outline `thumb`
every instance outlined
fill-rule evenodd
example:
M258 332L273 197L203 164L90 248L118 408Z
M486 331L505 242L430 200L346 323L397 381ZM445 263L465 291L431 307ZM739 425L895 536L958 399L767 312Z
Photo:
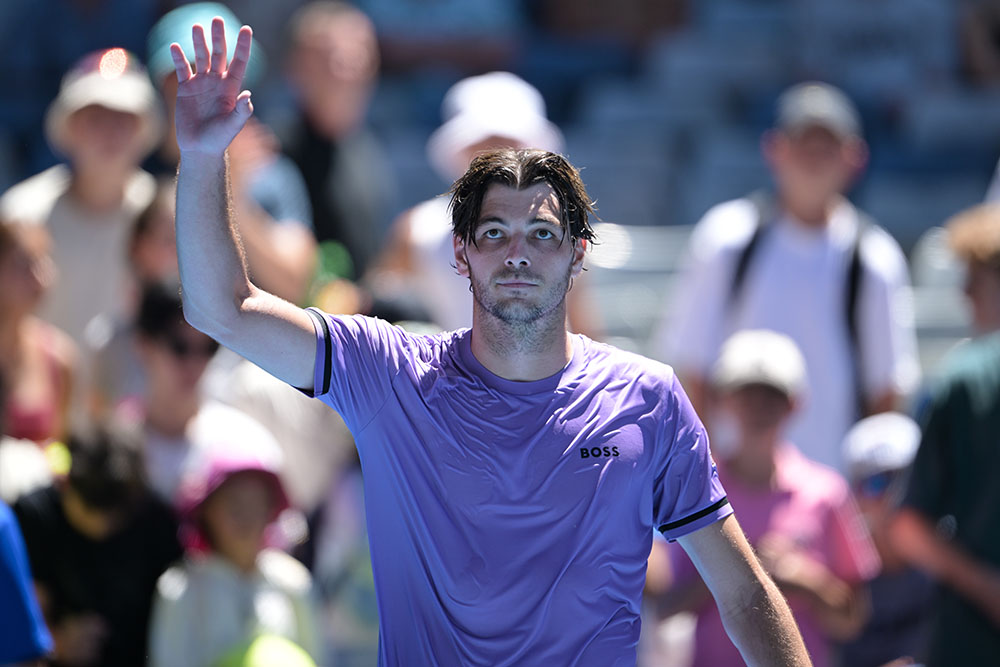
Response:
M251 100L251 92L248 90L244 90L238 95L233 113L238 116L241 120L246 120L253 112L253 106Z

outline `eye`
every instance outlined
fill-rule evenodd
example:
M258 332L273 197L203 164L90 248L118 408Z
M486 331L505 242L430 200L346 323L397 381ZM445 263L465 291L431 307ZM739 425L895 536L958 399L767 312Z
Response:
M500 229L496 228L487 228L481 232L482 237L488 239L498 239L502 237L502 233Z
M551 229L541 228L535 232L536 238L543 240L549 240L557 238L555 234Z

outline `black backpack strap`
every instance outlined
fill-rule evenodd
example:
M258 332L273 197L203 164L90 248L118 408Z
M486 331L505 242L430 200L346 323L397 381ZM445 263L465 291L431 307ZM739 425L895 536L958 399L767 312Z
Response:
M858 223L858 229L850 253L849 263L847 268L844 304L844 320L846 324L853 370L858 416L863 417L867 413L866 396L862 375L864 364L860 330L860 293L864 272L861 247L864 238L876 224L867 214L855 209Z
M773 197L770 193L763 191L755 191L746 197L754 206L756 213L756 218L754 231L748 242L742 249L737 257L734 267L727 303L728 309L732 311L740 299L748 270L764 236L776 217L776 208Z

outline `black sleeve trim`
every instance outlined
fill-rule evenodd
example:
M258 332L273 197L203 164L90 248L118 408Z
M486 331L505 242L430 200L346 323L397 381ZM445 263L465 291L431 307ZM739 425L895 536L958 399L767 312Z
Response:
M325 317L312 310L306 310L320 326L323 330L324 344L324 357L323 380L319 392L314 387L314 393L318 396L330 392L332 369L332 348L331 333Z
M728 498L724 497L712 505L682 519L660 526L658 529L662 534L693 522L714 512L729 504Z

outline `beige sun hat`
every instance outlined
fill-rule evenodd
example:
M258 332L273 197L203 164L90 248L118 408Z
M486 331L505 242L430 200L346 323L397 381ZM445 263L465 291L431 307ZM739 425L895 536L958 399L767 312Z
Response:
M63 78L58 95L49 107L45 119L46 137L54 149L65 154L70 143L68 132L68 120L72 114L86 107L94 105L117 111L133 114L140 118L143 155L147 154L156 147L162 136L164 121L161 101L146 72L136 56L122 48L110 48L90 53L79 61Z

